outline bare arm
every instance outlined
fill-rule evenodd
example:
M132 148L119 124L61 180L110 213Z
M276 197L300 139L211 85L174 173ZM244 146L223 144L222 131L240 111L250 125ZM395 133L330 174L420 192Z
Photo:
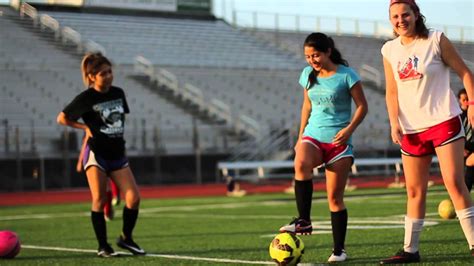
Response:
M68 126L75 128L84 130L85 132L85 136L83 137L83 141L77 163L76 164L76 171L81 173L82 169L82 160L84 152L84 151L88 138L93 136L92 135L90 129L83 123L79 123L79 122L68 119L64 112L60 112L57 117L57 123L61 125Z
M402 137L402 132L400 127L398 118L399 114L398 91L392 68L390 62L385 58L383 58L384 71L385 75L386 85L386 102L389 118L391 129L391 136L394 143L400 144Z
M71 127L84 130L86 131L86 136L88 137L92 137L92 135L88 127L83 123L82 123L68 119L65 114L64 112L60 112L57 117L57 122L58 124Z
M441 51L441 55L444 63L454 70L460 78L466 90L468 97L469 101L474 101L474 80L473 75L462 59L459 55L454 47L447 37L442 33L440 43ZM469 105L468 112L468 118L471 125L474 125L474 107L471 105Z
M301 111L300 127L299 132L297 144L298 144L301 139L302 136L305 128L308 122L309 117L312 109L310 100L308 96L308 90L306 89L304 89L304 97L302 106Z
M84 157L85 148L87 144L88 139L89 138L85 135L82 140L82 143L80 153L78 157L78 160L76 164L76 171L78 172L82 172L83 168L82 161Z
M356 109L349 125L340 131L336 134L333 140L333 144L338 145L345 144L350 137L361 122L362 122L368 111L368 106L362 87L360 80L351 88L350 93L353 99L356 106Z

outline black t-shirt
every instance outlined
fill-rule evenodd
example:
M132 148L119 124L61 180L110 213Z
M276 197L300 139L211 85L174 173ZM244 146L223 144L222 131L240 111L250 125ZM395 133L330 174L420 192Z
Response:
M88 144L94 153L106 159L112 160L122 158L125 154L125 141L123 137L125 117L125 113L129 113L129 108L123 90L117 87L111 86L109 90L105 93L101 93L91 88L88 89L76 96L74 100L65 107L63 111L68 119L75 121L81 118L90 129L92 133L93 137L88 140Z

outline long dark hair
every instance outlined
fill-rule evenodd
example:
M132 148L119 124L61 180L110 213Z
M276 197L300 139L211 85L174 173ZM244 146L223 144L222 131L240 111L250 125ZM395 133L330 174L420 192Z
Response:
M339 65L349 66L348 62L344 59L343 59L341 54L339 50L335 46L335 44L332 38L323 33L317 32L311 34L307 36L304 42L304 47L311 47L320 52L326 53L330 50L331 52L329 57L332 62ZM307 89L308 87L309 89L312 85L317 84L317 77L319 72L313 69L309 76Z

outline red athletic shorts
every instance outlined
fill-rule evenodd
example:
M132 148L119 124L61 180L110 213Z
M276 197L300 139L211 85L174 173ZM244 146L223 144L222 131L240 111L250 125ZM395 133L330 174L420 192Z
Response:
M402 154L412 156L423 156L433 154L435 154L435 148L449 143L464 137L465 135L460 117L455 117L446 121L431 127L422 132L404 135L401 142L401 150Z
M347 144L343 145L337 146L331 143L324 143L317 140L313 138L306 136L302 136L302 142L309 143L322 152L323 162L325 165L329 165L341 159L341 158L350 157L354 162L354 157L352 149L352 146Z

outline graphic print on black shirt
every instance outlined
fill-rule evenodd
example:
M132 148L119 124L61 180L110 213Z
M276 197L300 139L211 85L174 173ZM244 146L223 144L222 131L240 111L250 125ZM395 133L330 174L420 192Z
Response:
M77 121L80 117L91 130L93 137L87 141L91 149L94 153L106 159L121 159L125 154L125 142L123 138L125 117L125 113L129 113L129 108L122 89L115 87L110 87L109 91L102 93L91 88L86 90L77 96L71 103L67 105L63 111L69 120Z
M94 111L98 112L104 124L100 127L100 131L110 137L122 137L124 130L124 113L123 102L121 98L116 100L110 101L96 104L92 107Z

